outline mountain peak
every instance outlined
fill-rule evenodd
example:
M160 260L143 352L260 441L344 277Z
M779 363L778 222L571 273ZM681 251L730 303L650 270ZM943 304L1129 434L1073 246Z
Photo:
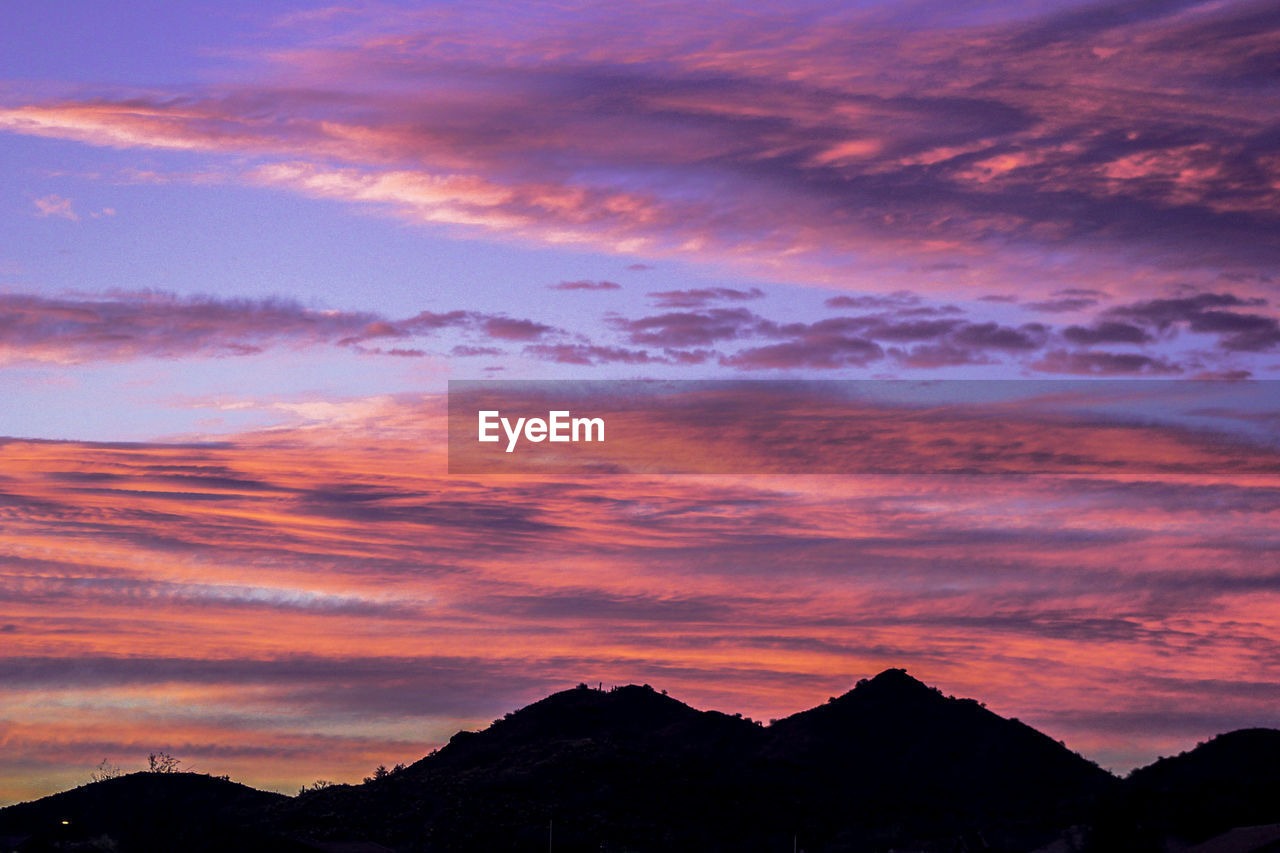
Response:
M905 691L919 692L917 691L938 692L923 682L909 675L905 669L899 668L888 668L870 679L860 681L854 690L863 689Z
M829 704L843 705L868 701L881 702L913 702L933 698L942 698L941 691L909 675L906 669L899 668L888 668L870 678L862 678L849 690L838 698L833 698Z

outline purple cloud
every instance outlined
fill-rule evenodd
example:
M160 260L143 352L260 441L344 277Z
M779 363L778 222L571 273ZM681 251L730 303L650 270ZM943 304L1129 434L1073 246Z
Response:
M1136 325L1106 320L1091 327L1070 326L1063 330L1063 336L1073 343L1081 345L1091 345L1101 343L1115 343L1144 344L1154 339L1150 333Z
M720 308L697 312L675 312L629 320L617 317L610 321L612 326L625 334L632 343L662 347L683 348L708 345L720 341L732 340L755 333L763 324L762 318L745 309L727 309Z
M328 344L347 347L363 353L413 357L427 354L425 350L409 346L381 347L378 342L429 336L447 329L504 341L537 340L556 331L552 326L527 319L459 310L440 313L425 311L400 321L369 313L309 309L292 300L189 297L149 291L51 297L31 294L0 294L0 363L24 361L70 363L164 357L216 357L254 355L279 346L301 347Z
M721 301L745 301L764 297L764 292L756 286L746 290L724 287L666 291L648 293L659 307L682 308L701 308L712 302Z
M1046 373L1104 376L1127 375L1170 375L1182 373L1182 368L1163 359L1135 353L1115 353L1105 352L1052 350L1031 366L1035 370Z
M613 363L630 364L650 364L658 360L641 350L629 350L624 348L595 345L566 343L525 346L524 352L528 355L544 360L558 363L588 366Z
M1073 296L1041 301L1025 303L1026 307L1038 311L1048 313L1068 313L1081 311L1094 306L1098 304L1098 300L1092 297Z
M823 305L832 308L843 308L863 310L882 309L901 309L913 306L917 306L922 302L921 297L908 291L904 290L886 294L861 294L857 295L843 294L825 299Z
M722 364L740 369L796 369L803 368L832 369L848 367L863 367L884 357L884 352L879 345L870 340L833 333L820 333L801 337L789 342L745 349L721 359Z
M589 280L577 280L575 281L565 281L552 285L548 285L549 289L565 291L594 291L621 290L621 285L611 281L601 280L597 281Z
M1267 306L1267 300L1259 297L1241 297L1231 293L1199 293L1192 296L1147 300L1112 308L1104 315L1136 321L1163 332L1184 324L1189 331L1217 335L1220 347L1229 352L1248 352L1270 350L1280 343L1280 323L1272 316L1226 309Z
M483 331L487 336L501 340L522 341L537 339L552 331L554 327L544 324L525 319L516 319L500 316L486 317L479 322Z

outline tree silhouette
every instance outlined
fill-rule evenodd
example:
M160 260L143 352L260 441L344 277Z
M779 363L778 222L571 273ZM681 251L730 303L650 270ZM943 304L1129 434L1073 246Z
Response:
M119 767L111 763L104 757L101 763L95 768L90 777L90 781L94 783L108 780L116 778L121 775L121 771Z

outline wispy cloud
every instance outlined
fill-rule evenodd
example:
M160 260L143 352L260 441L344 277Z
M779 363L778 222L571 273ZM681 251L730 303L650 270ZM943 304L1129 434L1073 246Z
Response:
M414 357L446 353L464 357L509 355L504 345L519 344L525 358L585 366L612 364L698 366L712 363L738 371L828 371L870 367L924 371L967 365L1014 365L1033 372L1106 375L1197 374L1244 369L1239 356L1274 351L1280 344L1277 321L1267 314L1268 300L1222 292L1191 293L1096 309L1090 324L1057 326L1037 321L1009 324L971 319L966 310L904 292L880 296L839 296L826 299L827 307L871 309L871 313L838 314L809 322L782 322L740 304L764 298L761 289L706 288L652 293L658 304L679 309L633 317L607 311L596 326L565 328L535 319L468 310L424 311L398 319L369 312L310 309L293 300L189 297L155 291L51 296L18 293L0 294L0 363L43 362L61 364L153 358L250 356L274 349L337 346L359 355ZM565 291L610 290L609 282L570 282Z
M566 281L551 285L547 285L549 289L565 291L599 291L620 290L622 286L614 282L603 280L596 281L588 280L577 280L575 281Z
M104 753L120 764L163 747L210 770L287 788L322 777L357 778L377 763L415 758L453 733L577 680L648 681L692 702L769 718L821 701L864 675L907 660L921 676L1044 726L1104 759L1185 745L1222 727L1274 722L1277 652L1270 628L1280 581L1261 556L1276 548L1269 519L1280 512L1280 485L1273 475L1225 470L1212 457L1229 451L1182 429L1018 418L1032 410L1009 405L996 421L963 422L863 405L830 451L857 445L888 467L927 452L963 461L965 454L1006 453L1013 471L1066 446L1095 460L1088 473L1048 478L899 475L850 478L450 477L422 439L444 416L439 401L382 400L311 413L308 428L243 434L206 446L6 441L0 495L6 534L0 549L0 677L13 688L0 703L12 752L50 772L84 775ZM1107 713L1157 714L1205 677L1253 682L1267 689L1232 696L1212 720L1113 735L1094 718ZM649 454L690 454L689 431L650 430ZM740 422L732 406L759 411L762 400L722 401L725 424ZM748 452L726 431L723 453Z
M31 294L0 294L0 363L31 362L73 363L163 357L253 355L273 347L298 347L334 344L364 352L420 356L424 351L405 347L380 347L378 341L419 339L452 328L485 340L532 341L556 330L552 326L525 319L460 310L440 313L426 311L400 320L389 320L370 313L312 309L286 299L229 299L213 297L185 297L168 293L148 291L53 297Z
M1171 275L1190 266L1258 272L1275 266L1280 163L1274 154L1265 69L1277 23L1245 3L1149 5L1116 18L1092 6L1084 19L1050 10L1036 16L905 16L886 9L737 10L717 5L714 14L654 4L547 25L525 20L519 35L484 6L456 15L401 15L372 32L342 15L316 47L275 51L258 85L12 104L0 111L0 125L8 130L116 147L159 148L258 158L244 180L381 208L418 221L515 234L550 243L584 243L619 250L749 256L766 265L801 258L871 266L932 259L936 271L957 263L1008 272L1046 250L1070 253L1082 269L1111 258ZM1074 286L1042 266L1050 290ZM1052 311L1084 304L1060 301L1037 303Z

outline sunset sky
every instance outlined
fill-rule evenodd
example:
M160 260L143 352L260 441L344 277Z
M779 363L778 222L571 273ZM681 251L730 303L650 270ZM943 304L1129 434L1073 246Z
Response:
M318 778L356 782L379 764L415 760L450 736L576 682L649 683L688 703L767 719L804 709L891 665L1035 726L1118 772L1230 729L1280 723L1280 72L1280 11L1273 2L1186 2L496 3L45 2L0 6L0 761L0 805L83 783L103 757L129 771L163 749L193 768L288 792ZM757 397L731 411L842 412L892 473L802 474L745 465L739 473L492 476L448 474L444 393L448 379L1013 380L983 399L999 428L900 400ZM994 447L1020 449L999 469L942 474L918 464L921 452L970 461ZM710 451L653 416L653 458L690 462ZM770 450L733 443L720 451L746 461Z

